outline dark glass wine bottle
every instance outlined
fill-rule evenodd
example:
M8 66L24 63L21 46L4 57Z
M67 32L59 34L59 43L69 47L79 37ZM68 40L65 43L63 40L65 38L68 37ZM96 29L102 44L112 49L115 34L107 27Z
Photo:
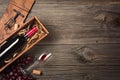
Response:
M38 30L37 27L34 27L24 35L20 36L21 35L16 35L16 36L9 39L0 47L0 66L3 62L4 63L5 60L8 59L12 58L15 52L20 50L27 41L27 39L34 35Z

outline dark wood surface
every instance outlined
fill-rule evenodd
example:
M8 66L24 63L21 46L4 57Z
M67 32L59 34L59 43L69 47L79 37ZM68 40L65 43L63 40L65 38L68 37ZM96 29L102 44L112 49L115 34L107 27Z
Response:
M39 69L43 71L43 75L41 76L34 76L39 80L120 80L120 1L118 0L36 0L36 2L33 7L29 16L28 15L27 21L30 17L35 16L37 16L40 20L43 23L50 33L47 37L40 42L29 51L27 53L34 55L39 55L43 52L49 49L52 54L51 58L44 63L43 64L39 64L33 68L35 69ZM9 0L1 0L0 3L0 16L2 16L2 14L7 6L9 2Z

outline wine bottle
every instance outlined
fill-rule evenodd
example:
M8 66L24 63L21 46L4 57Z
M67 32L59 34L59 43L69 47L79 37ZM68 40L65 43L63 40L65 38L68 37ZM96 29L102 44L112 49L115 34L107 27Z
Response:
M15 52L20 50L27 41L27 39L34 35L38 30L36 26L34 27L24 35L20 36L22 35L16 35L16 36L9 39L0 47L0 63L2 63L7 59L8 59L12 58Z

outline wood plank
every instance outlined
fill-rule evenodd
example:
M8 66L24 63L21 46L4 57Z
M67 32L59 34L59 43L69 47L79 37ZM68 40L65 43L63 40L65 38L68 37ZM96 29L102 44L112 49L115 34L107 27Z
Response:
M27 53L31 54L40 55L43 51L51 49L54 51L52 51L53 55L50 63L54 62L52 63L55 63L51 65L71 65L69 66L74 65L84 65L82 64L87 65L95 65L97 66L102 65L106 65L111 66L111 65L115 66L113 65L119 66L120 64L119 65L120 57L120 53L119 55L120 51L119 49L120 44L104 44L94 45L96 44L92 45L43 45L45 44L41 45L38 44Z
M52 55L45 63L39 64L33 68L36 69L44 71L42 76L34 76L38 79L37 80L43 79L47 80L48 78L51 80L59 79L58 80L64 79L67 80L65 79L86 80L99 80L103 79L108 80L118 80L120 79L119 75L120 71L120 52L119 48L120 44L109 44L91 45L43 45L39 44L34 47L28 52L30 55L34 55L38 56L39 55L46 50L51 50L49 51L53 54ZM84 56L80 55L82 54L82 52L84 52L83 54ZM83 60L82 56L86 58ZM82 49L83 49L84 47L84 50L79 50ZM88 51L89 53L84 53L87 52ZM97 58L97 59L95 58L96 56ZM85 50L87 51L84 51Z

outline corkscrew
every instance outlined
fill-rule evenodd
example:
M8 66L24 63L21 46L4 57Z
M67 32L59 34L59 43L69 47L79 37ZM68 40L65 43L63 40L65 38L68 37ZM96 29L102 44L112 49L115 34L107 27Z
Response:
M9 29L15 24L16 20L20 14L21 17L25 17L24 16L21 12L16 10L17 9L13 9L14 12L16 12L16 15L13 17L12 17L4 24L6 29L8 29L9 27Z

